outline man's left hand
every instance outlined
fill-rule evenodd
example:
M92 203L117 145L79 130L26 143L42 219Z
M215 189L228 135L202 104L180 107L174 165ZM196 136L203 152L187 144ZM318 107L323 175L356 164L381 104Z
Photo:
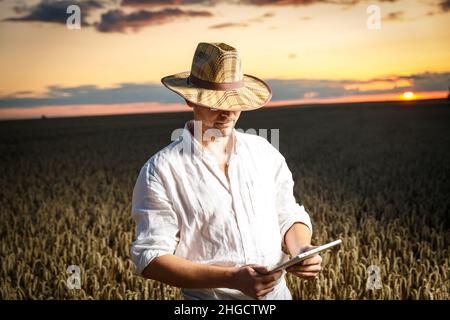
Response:
M318 254L305 260L286 269L286 271L298 277L310 280L314 279L318 274L321 270L321 264L322 260L321 256ZM302 248L298 254L308 251L317 247L309 245Z

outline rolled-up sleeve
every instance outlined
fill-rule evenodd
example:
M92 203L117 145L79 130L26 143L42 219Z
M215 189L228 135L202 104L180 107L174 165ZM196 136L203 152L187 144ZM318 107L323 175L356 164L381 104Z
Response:
M277 188L277 193L276 202L279 224L282 242L282 246L285 234L288 230L296 221L304 224L310 229L312 235L312 226L309 214L306 211L303 205L297 203L293 193L294 183L291 171L290 171L284 158L281 155L281 160L278 160L277 170L275 179Z
M164 254L173 254L179 241L179 220L175 211L173 210L171 202L164 187L151 162L149 160L141 169L133 190L132 201L132 216L136 226L136 235L135 240L131 246L131 257L136 267L135 272L140 275L144 269L153 259Z

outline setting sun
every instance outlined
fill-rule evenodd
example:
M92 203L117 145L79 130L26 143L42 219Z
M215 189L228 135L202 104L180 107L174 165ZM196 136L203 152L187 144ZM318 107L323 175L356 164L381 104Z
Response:
M403 98L409 100L414 99L414 93L410 91L405 92L403 94Z

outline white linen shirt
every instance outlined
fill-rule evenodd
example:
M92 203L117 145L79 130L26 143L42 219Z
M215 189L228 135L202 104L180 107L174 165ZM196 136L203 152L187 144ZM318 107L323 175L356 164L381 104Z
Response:
M182 134L170 144L151 157L142 167L133 190L132 201L132 216L136 224L136 238L131 247L131 257L136 267L136 273L141 275L143 270L154 258L166 254L173 254L197 263L225 266L240 266L248 264L256 264L270 266L287 260L288 256L282 250L282 240L287 230L296 222L300 222L308 226L312 233L312 228L309 216L302 205L298 204L293 194L294 184L291 173L282 154L264 138L234 129L235 141L234 148L228 164L229 182L213 154L206 150L187 128L191 120L186 122ZM226 288L200 289L190 289L182 288L183 299L252 299L238 290ZM273 290L262 299L292 299L283 275Z

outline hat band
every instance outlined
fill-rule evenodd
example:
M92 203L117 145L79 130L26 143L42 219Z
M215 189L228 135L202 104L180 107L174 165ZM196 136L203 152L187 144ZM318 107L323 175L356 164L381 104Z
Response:
M192 83L198 87L205 89L214 90L225 90L238 89L244 87L244 80L242 80L234 82L221 83L206 81L198 78L191 74L188 78L188 83Z

